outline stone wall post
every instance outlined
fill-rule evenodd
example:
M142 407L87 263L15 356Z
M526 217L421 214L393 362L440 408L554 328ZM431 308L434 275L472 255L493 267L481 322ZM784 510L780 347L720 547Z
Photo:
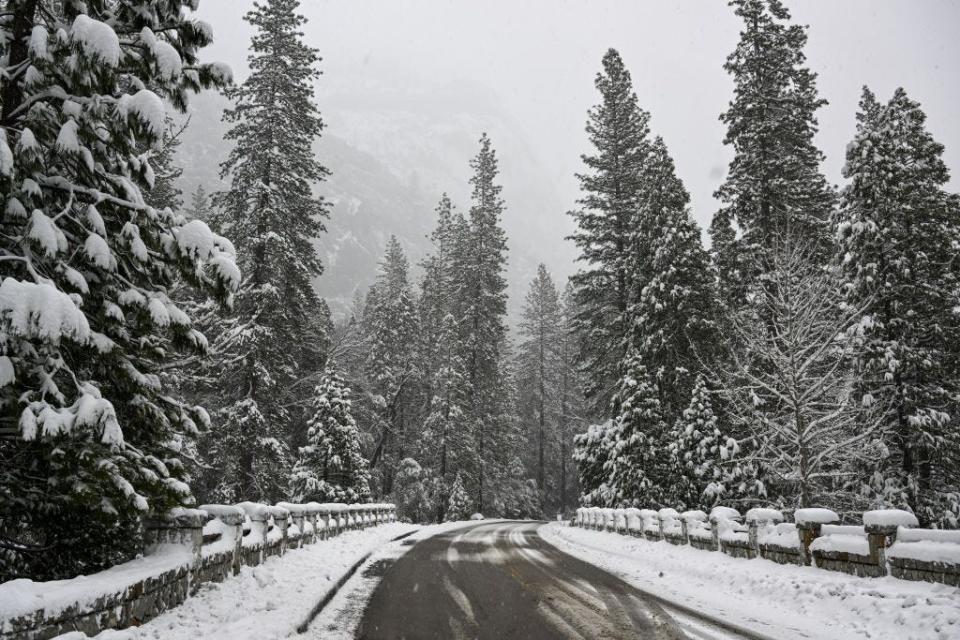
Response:
M246 516L250 519L251 527L251 536L258 538L262 541L261 546L260 561L262 562L267 543L267 538L269 530L269 514L265 510L257 512L248 512Z
M747 521L748 529L748 543L755 557L760 557L759 541L758 536L760 525L766 525L765 521L762 523L756 519L752 519Z
M716 519L712 517L709 520L712 541L713 549L714 551L720 550L719 530L720 528Z
M243 563L242 554L243 527L245 516L244 511L240 508L226 505L202 505L200 509L207 512L210 516L219 520L230 529L233 540L233 553L232 557L231 570L234 575L238 574Z
M821 523L808 522L797 523L797 530L800 540L803 561L806 566L810 566L813 564L810 546L815 539L820 536L821 527Z
M175 508L163 516L147 518L144 522L145 555L153 555L172 545L185 548L190 552L192 559L192 566L198 566L201 559L201 552L203 541L203 527L207 519L207 513L198 509Z
M327 540L330 536L329 528L330 524L330 512L329 508L320 504L318 514L318 523L322 521L323 527L322 539Z
M278 527L281 534L281 538L278 555L283 555L287 548L289 543L288 535L289 519L289 511L280 507L273 507L269 510L273 520L274 526Z
M320 511L320 504L312 502L305 505L305 520L310 523L313 532L309 541L309 542L313 542L319 539L320 536L318 528L318 522Z
M287 546L291 548L300 548L305 542L304 526L306 509L303 505L294 503L280 502L276 506L287 511L290 517L300 533L300 536L295 544L288 537L288 542ZM288 533L285 531L285 538Z
M872 563L876 564L881 575L887 575L886 549L895 542L898 525L878 524L869 524L864 527L867 534L870 558Z

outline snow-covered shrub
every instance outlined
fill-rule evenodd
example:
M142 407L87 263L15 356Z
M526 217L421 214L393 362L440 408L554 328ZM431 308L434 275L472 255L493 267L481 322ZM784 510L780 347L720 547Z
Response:
M436 497L435 484L428 469L423 468L414 458L405 458L401 462L394 479L393 496L393 501L396 505L398 518L410 522L428 522L434 520L436 507Z

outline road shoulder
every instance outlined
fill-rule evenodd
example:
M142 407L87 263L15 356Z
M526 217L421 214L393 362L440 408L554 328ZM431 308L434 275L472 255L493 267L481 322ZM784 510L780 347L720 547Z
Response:
M560 550L608 571L641 590L772 637L798 637L814 639L854 638L889 639L894 640L957 637L960 633L960 590L942 585L905 582L891 578L867 579L812 568L780 565L763 559L741 560L719 553L632 538L618 534L580 529L550 522L539 529L541 538Z

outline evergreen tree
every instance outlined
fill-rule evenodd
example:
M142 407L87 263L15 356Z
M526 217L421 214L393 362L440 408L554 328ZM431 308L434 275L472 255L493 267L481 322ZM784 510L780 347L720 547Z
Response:
M694 375L720 346L719 311L714 285L715 277L700 239L700 230L690 217L687 207L690 198L675 172L673 163L660 137L654 140L645 166L643 196L634 233L634 259L639 265L633 269L637 289L630 308L632 345L656 380L661 393L665 418L671 423L680 413L688 397Z
M535 424L533 439L536 454L534 467L536 471L537 486L540 497L541 512L546 513L547 491L547 465L553 466L552 461L548 461L548 440L555 440L557 435L558 392L559 362L557 349L560 345L560 333L562 329L561 308L557 290L545 265L539 264L537 275L530 286L522 313L519 330L522 341L519 356L519 382L522 396L521 401L526 408L525 416Z
M675 423L668 440L671 466L674 470L674 482L669 486L667 502L678 508L694 509L704 505L704 494L709 483L721 478L719 464L722 460L720 450L725 443L713 408L709 389L703 375L699 375L694 384L687 407Z
M368 297L365 315L369 324L370 347L367 356L366 368L379 411L382 428L380 438L371 460L371 467L382 465L383 493L389 494L397 463L409 454L408 433L407 429L414 395L413 383L417 375L414 356L418 326L414 296L408 281L408 263L398 240L392 235L388 242L378 281L374 284Z
M476 446L476 511L484 512L484 483L489 472L487 455L494 449L505 428L502 419L500 385L502 379L506 333L504 321L507 294L504 273L506 262L506 236L500 225L505 206L500 196L501 186L496 182L499 171L496 154L487 135L483 134L480 140L480 152L469 164L475 173L469 182L473 187L469 221L469 231L464 245L459 249L456 270L458 275L457 316L461 322L461 340L467 386L467 419L473 429Z
M14 550L0 557L0 581L22 576L42 580L94 572L135 553L140 516L192 501L181 453L207 421L204 409L176 401L158 375L162 363L185 352L202 351L206 341L168 294L179 278L224 303L240 280L230 243L203 225L145 203L142 194L156 185L150 150L162 148L165 99L183 111L190 93L230 81L222 66L198 63L198 50L210 43L210 32L190 18L190 1L48 2L6 1L0 29L0 187L3 202L0 220L0 459L0 536Z
M422 264L424 275L421 281L418 308L420 327L419 358L427 387L427 399L430 399L429 385L436 367L436 360L440 358L440 345L438 338L443 329L445 318L454 311L456 289L455 285L454 256L457 241L456 232L456 216L453 204L444 193L436 209L437 219L436 226L430 237L433 247L432 253L426 257Z
M318 53L304 44L297 0L268 0L247 13L244 19L256 29L248 59L251 72L243 84L227 92L235 105L224 113L224 120L233 125L226 137L237 144L221 167L221 177L230 179L230 189L215 196L218 213L213 222L235 241L246 277L234 308L240 325L232 366L225 369L218 383L222 403L217 419L236 446L207 461L224 466L220 495L227 500L273 500L286 491L279 483L290 460L288 440L296 415L289 410L288 386L302 375L304 360L316 361L313 319L321 312L321 304L310 281L321 273L321 265L311 242L324 230L321 221L327 214L326 202L313 195L312 187L326 176L327 170L316 161L311 145L321 133L322 123L313 101Z
M184 210L184 214L188 219L207 220L211 218L212 213L210 197L203 185L198 185L194 192L190 195L190 203Z
M615 430L613 420L609 420L602 424L590 425L586 431L577 435L573 439L574 445L573 458L577 465L579 487L581 492L580 502L587 506L606 506L611 504L609 488L609 477L608 462L613 454Z
M715 258L725 280L721 286L734 306L742 304L745 290L763 270L763 258L774 236L787 234L813 241L815 260L827 260L830 251L829 218L836 198L818 167L823 157L812 141L817 131L816 111L827 102L817 95L815 74L808 69L803 51L808 37L804 26L790 24L790 14L779 0L732 0L730 4L743 23L739 44L728 57L724 68L734 79L734 98L720 120L728 127L724 143L733 146L734 154L724 183L714 195L724 204L711 225ZM733 224L741 231L736 239Z
M400 461L396 475L392 482L392 499L397 508L399 516L407 521L420 523L431 521L436 512L434 484L429 469L425 469L415 460L411 458L405 458Z
M437 476L441 493L438 503L438 520L443 521L447 483L450 471L470 464L471 434L463 429L465 398L463 364L458 351L458 326L453 316L449 313L444 320L438 338L438 350L434 373L430 382L431 397L426 417L423 424L423 435L429 449L428 455L436 460ZM462 482L458 472L457 480Z
M960 431L957 418L960 383L960 265L955 257L960 241L960 200L942 191L949 175L941 157L944 149L926 129L924 111L899 88L887 105L880 105L869 90L864 89L855 141L848 147L845 175L850 181L845 190L838 233L847 302L855 308L866 306L859 326L856 365L858 393L863 403L875 405L885 417L884 430L889 456L879 464L870 487L877 505L910 506L924 523L955 526L960 514Z
M351 412L350 390L335 371L328 369L323 375L319 384L314 391L313 414L308 426L308 444L300 448L299 456L290 479L292 499L297 502L346 502L351 503L361 501L369 495L369 474L366 461L361 453L359 433Z
M639 107L630 76L616 50L611 49L603 56L603 69L594 82L603 100L589 111L586 129L595 154L582 156L588 172L578 175L583 196L578 203L582 209L572 212L579 228L571 237L580 251L579 259L586 266L571 279L575 283L583 364L588 380L587 394L597 415L605 414L616 384L620 361L626 354L628 342L628 312L633 284L631 234L640 200L645 161L649 151L648 130L649 115Z
M447 502L450 468L459 468L468 463L469 432L463 428L466 395L462 350L459 339L459 323L454 315L457 302L457 280L456 266L457 252L464 241L460 236L465 222L460 214L456 213L448 196L443 194L436 210L437 224L431 236L433 251L423 262L424 272L419 299L419 359L426 403L422 448L428 458L435 461L440 494L437 501L438 520L443 521Z
M465 489L459 472L455 478L450 490L450 494L446 510L445 521L459 521L468 520L471 514L471 508L472 502L469 495Z
M620 384L614 402L617 408L611 436L612 448L606 464L608 493L606 502L619 505L644 506L655 508L670 506L666 501L675 470L669 464L669 428L664 419L659 390L640 357L634 354L625 360Z

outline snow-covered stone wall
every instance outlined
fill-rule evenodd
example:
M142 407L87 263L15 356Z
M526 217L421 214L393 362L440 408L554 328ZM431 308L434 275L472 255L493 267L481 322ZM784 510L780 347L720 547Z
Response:
M812 565L824 569L865 577L893 576L901 579L943 583L960 587L960 531L917 529L917 519L909 512L897 510L877 510L863 513L862 524L839 524L839 516L831 510L818 508L800 509L793 512L794 522L787 522L781 511L763 508L751 509L743 516L735 509L718 505L708 515L701 511L687 511L681 514L673 510L578 508L573 521L574 526L616 532L653 541L666 540L673 544L686 544L706 551L720 551L733 557L766 559L782 564Z
M145 545L143 556L96 574L52 582L14 580L0 585L0 638L7 640L46 640L71 631L95 635L103 630L139 625L180 604L206 582L220 582L240 572L240 567L260 564L267 557L287 553L305 545L335 536L348 529L360 529L395 520L396 512L393 504L303 504L283 503L272 505L246 502L235 505L205 505L198 509L176 508L162 518L144 521Z

